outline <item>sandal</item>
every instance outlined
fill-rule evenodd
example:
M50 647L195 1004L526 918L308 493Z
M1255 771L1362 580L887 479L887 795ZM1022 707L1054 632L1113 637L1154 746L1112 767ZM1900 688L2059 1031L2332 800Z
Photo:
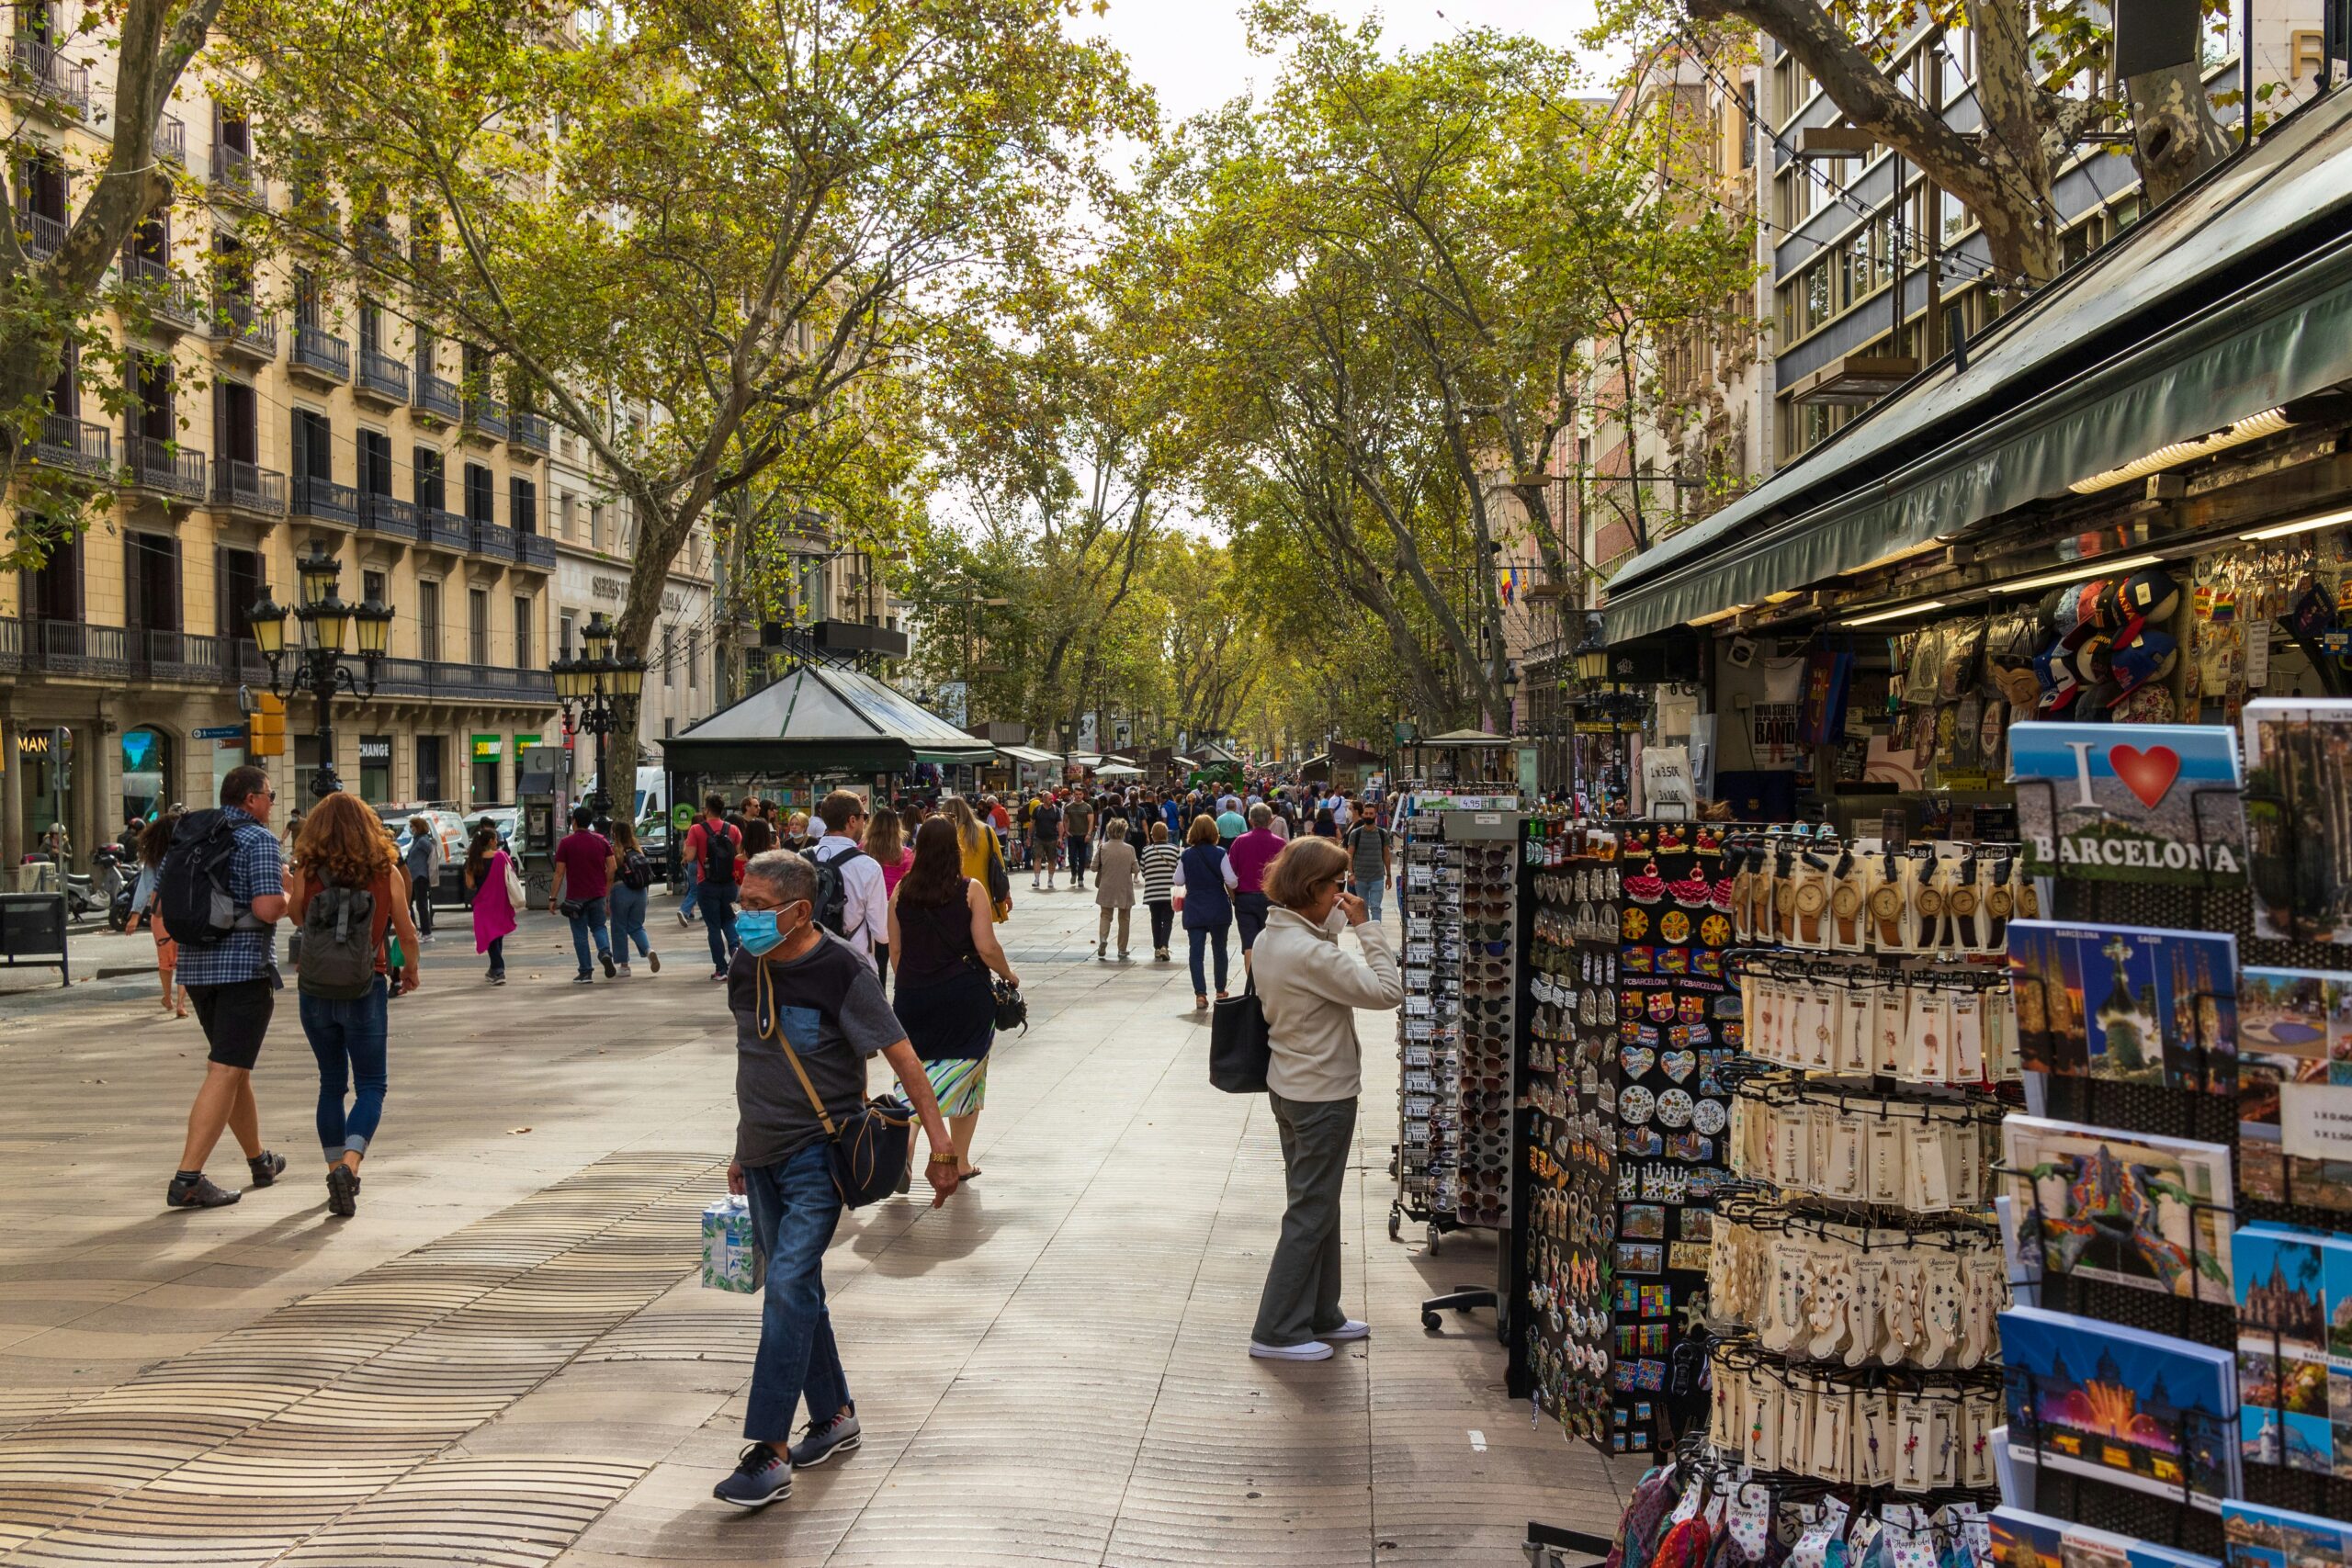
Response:
M1195 1002L1195 1011L1207 1010L1209 1004L1209 999L1204 994L1196 994Z

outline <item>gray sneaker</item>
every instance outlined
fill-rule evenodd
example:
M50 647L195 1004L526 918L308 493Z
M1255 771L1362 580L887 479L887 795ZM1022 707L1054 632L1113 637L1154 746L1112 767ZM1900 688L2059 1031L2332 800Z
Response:
M789 1458L792 1468L796 1470L810 1468L820 1465L836 1455L854 1451L861 1446L861 1428L857 1416L853 1413L835 1416L822 1425L812 1422L804 1430L802 1439L789 1448Z
M791 1488L791 1465L789 1460L766 1443L752 1443L742 1452L736 1470L714 1487L714 1498L746 1509L762 1507L775 1501L789 1498Z

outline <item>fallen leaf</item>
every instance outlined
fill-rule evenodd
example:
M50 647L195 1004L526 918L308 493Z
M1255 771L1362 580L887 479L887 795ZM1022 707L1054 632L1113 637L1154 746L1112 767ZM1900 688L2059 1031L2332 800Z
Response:
M530 1134L534 1129L528 1125L509 1129L509 1135Z

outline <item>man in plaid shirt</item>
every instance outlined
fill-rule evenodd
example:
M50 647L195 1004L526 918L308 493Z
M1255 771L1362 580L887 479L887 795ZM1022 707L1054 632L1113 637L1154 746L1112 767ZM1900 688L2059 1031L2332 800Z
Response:
M284 1157L263 1147L251 1075L273 1012L275 993L281 984L276 966L276 922L287 913L286 877L276 839L266 825L276 796L264 769L248 765L232 769L222 780L219 800L236 834L228 890L240 916L237 927L213 943L180 945L178 978L187 992L209 1047L206 1077L189 1113L187 1141L179 1169L166 1189L169 1207L209 1208L237 1202L243 1192L219 1187L203 1175L203 1167L224 1128L232 1131L246 1156L254 1187L269 1186L286 1168Z

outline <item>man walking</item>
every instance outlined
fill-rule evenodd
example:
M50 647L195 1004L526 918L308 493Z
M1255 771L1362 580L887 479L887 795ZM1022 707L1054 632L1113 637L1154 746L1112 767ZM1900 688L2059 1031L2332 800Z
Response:
M609 840L593 829L594 813L584 805L575 807L571 815L572 831L559 842L554 852L555 872L548 909L564 914L570 922L578 966L573 983L583 985L594 983L590 959L590 933L606 978L616 977L616 965L609 946L606 863L613 853Z
M831 1179L829 1128L846 1124L865 1105L866 1059L880 1054L895 1073L923 1128L930 1153L924 1170L937 1207L958 1187L956 1155L922 1066L869 965L816 923L817 873L803 855L774 851L748 863L742 882L741 949L729 975L729 1004L737 1026L739 1126L729 1190L748 1197L754 1235L767 1260L759 1341L742 1430L749 1442L735 1471L714 1487L715 1498L748 1510L790 1496L792 1470L820 1464L860 1446L861 1431L831 1325L820 1266L843 1206ZM790 1443L791 1422L804 1399L809 1415L800 1443Z
M725 820L726 801L716 791L706 795L703 817L687 834L684 858L695 874L697 905L702 914L714 963L714 980L726 979L729 964L740 944L735 928L733 906L738 896L737 879L741 842L741 831Z
M805 853L818 864L836 867L842 886L840 934L874 966L876 942L888 940L888 888L882 866L860 847L869 816L865 801L853 792L836 789L820 802L817 812L826 830ZM830 913L820 908L820 919Z
M1073 890L1083 889L1085 874L1091 856L1091 836L1093 827L1093 809L1087 795L1081 791L1072 795L1063 814L1069 864Z
M1037 890L1041 873L1045 878L1044 890L1054 891L1053 879L1058 867L1062 828L1062 813L1054 795L1049 793L1040 799L1031 816L1033 852L1033 890Z
M269 1187L286 1168L285 1157L263 1147L251 1076L274 1010L275 993L281 984L276 966L276 923L287 912L286 882L277 840L266 825L276 797L264 769L247 764L232 769L221 781L218 813L196 812L182 819L166 859L166 879L206 876L202 841L220 832L232 836L225 859L225 891L235 913L232 929L207 942L182 928L171 931L179 949L177 977L188 995L209 1046L206 1076L189 1113L182 1160L166 1190L168 1207L209 1209L239 1201L242 1190L221 1189L203 1174L203 1168L224 1128L232 1132L247 1159L253 1187ZM166 910L192 902L202 888L174 888L166 885L158 900Z
M1267 921L1270 904L1264 890L1265 873L1284 848L1285 840L1270 828L1274 817L1273 808L1261 801L1249 807L1250 830L1241 834L1232 844L1228 855L1237 878L1233 904L1247 968L1256 939Z

